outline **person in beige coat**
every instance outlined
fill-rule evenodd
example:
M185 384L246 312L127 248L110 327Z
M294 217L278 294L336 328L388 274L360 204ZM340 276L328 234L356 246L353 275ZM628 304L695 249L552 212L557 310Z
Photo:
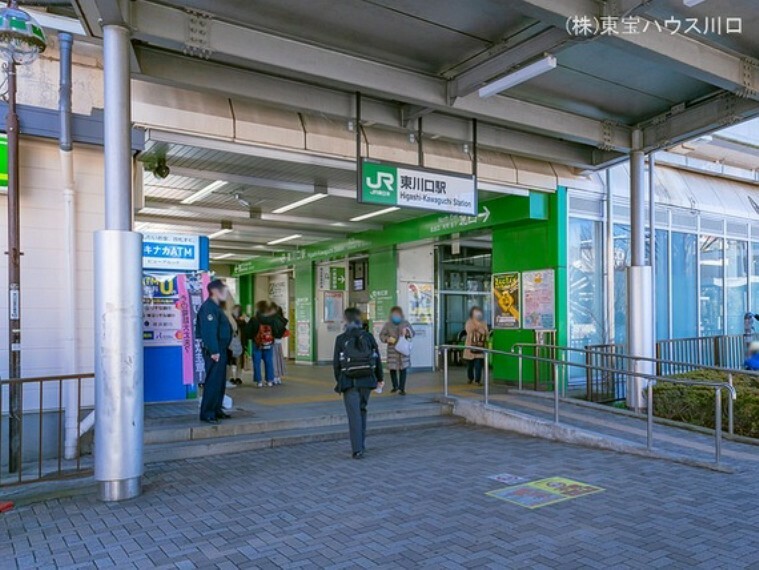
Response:
M406 395L405 391L407 376L407 371L411 364L411 360L410 355L404 355L397 351L395 347L401 337L412 339L415 333L413 328L409 322L405 319L401 307L396 306L391 309L389 319L384 325L380 333L380 340L388 345L387 354L387 367L390 371L392 383L392 388L391 392L397 392L401 395Z
M466 336L466 346L471 347L486 347L489 334L488 326L484 321L484 317L482 309L477 306L473 306L470 310L470 316L465 326ZM476 382L479 386L482 381L483 368L486 364L484 352L468 348L464 352L464 358L467 362L467 376L469 384Z

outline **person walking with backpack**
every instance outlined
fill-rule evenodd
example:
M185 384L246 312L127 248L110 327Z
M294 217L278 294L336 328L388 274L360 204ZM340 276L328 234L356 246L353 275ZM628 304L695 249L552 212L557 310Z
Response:
M274 328L276 324L271 312L270 302L262 300L256 304L256 314L248 323L246 327L247 338L252 341L252 349L253 377L254 382L260 389L265 384L261 374L261 363L264 363L266 385L270 387L274 385L273 355L274 337Z
M489 335L489 331L487 325L484 321L484 317L482 309L477 306L473 306L470 310L470 316L465 326L466 334L466 338L465 345L469 347L486 347L487 342ZM475 348L465 348L463 359L467 361L467 375L469 384L476 382L479 386L482 380L483 368L487 364L484 352Z
M367 407L371 391L384 385L382 365L377 344L373 336L364 330L361 312L358 308L349 308L344 311L345 331L336 338L333 359L334 378L336 382L335 391L342 395L348 418L352 455L353 459L360 459L364 456L366 431Z
M411 365L411 340L415 333L413 327L404 317L401 307L396 306L391 309L389 319L384 325L380 333L380 340L388 345L387 354L387 367L390 371L392 386L392 393L406 394L407 372Z

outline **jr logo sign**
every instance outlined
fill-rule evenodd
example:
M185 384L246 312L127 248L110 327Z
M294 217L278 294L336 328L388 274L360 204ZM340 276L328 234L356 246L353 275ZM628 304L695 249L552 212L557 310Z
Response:
M390 165L366 162L363 164L362 175L363 186L362 191L362 200L368 202L374 203L395 205L397 200L396 196L397 188L397 168Z

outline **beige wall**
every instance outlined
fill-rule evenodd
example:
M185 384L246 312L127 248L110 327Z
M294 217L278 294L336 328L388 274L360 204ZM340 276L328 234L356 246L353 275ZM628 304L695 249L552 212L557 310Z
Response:
M59 154L56 141L36 139L22 140L20 151L21 209L21 244L23 255L21 259L22 355L22 374L28 376L93 371L94 340L93 335L93 232L102 228L104 222L103 185L103 159L101 149L81 146L76 147L74 155L76 184L77 316L78 370L66 370L63 349L63 331L71 324L66 322L64 305L70 301L65 299L62 282L65 265L63 203ZM8 312L7 285L7 255L0 257L0 335L0 375L7 378L8 364L8 332L5 323ZM4 193L0 198L0 251L7 252L7 197Z

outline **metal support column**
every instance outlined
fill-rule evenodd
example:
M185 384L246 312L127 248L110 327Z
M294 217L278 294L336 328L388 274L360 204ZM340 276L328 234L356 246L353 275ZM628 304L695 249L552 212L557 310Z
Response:
M9 310L8 314L9 378L21 378L21 328L20 243L20 208L19 163L19 125L16 107L17 75L15 62L7 62L8 112L6 121L8 157L7 207L8 225L8 294ZM23 428L23 385L12 383L9 387L9 450L8 466L11 473L17 472L21 466L21 443Z
M646 264L645 247L645 230L646 226L645 205L645 155L640 149L642 133L637 129L633 134L633 150L630 157L631 182L630 186L631 222L630 247L631 251L631 265L628 269L627 289L628 295L628 322L627 327L628 353L633 356L653 358L655 353L652 323L652 267ZM648 382L638 377L628 376L627 395L627 406L635 410L642 410L646 407L644 391ZM633 361L634 372L641 374L653 375L654 368L651 362Z
M131 231L132 160L131 147L129 30L121 24L106 23L103 27L103 48L105 89L104 132L106 229L95 234L95 405L96 409L95 474L101 501L119 501L140 495L143 470L143 356L141 326L141 263L142 235Z

